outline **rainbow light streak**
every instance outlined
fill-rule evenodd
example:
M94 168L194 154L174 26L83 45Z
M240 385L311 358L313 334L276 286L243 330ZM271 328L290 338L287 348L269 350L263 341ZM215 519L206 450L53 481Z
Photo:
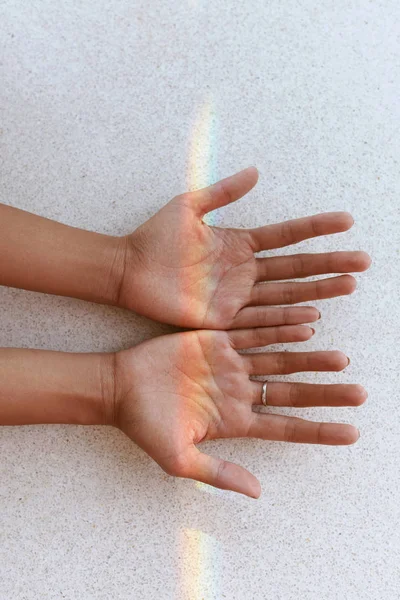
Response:
M181 585L179 600L207 600L217 598L222 598L220 582L220 567L221 561L219 543L215 538L201 531L194 529L185 529L180 532L180 547L183 552L180 577Z
M208 92L203 103L199 108L195 119L192 126L192 130L190 138L189 161L187 184L188 191L192 191L206 187L218 181L216 156L217 154L217 147L216 138L217 124L215 103L210 92ZM222 220L221 215L221 209L216 209L204 217L204 221L209 225L214 226L218 226ZM195 484L199 490L215 495L223 496L224 492L211 486L197 481Z
M219 542L209 535L199 530L184 527L179 534L179 549L182 554L180 562L179 600L207 600L213 598L221 598L219 569L221 562ZM215 104L210 92L198 110L192 126L189 148L189 161L186 191L192 191L206 187L218 180L216 165L216 117ZM224 492L201 482L194 482L195 487L203 492L223 496ZM204 221L209 225L218 225L221 220L218 208L205 217ZM185 229L184 218L181 226Z
M219 180L217 172L217 146L216 141L217 135L217 124L215 103L209 91L203 103L199 108L197 116L192 126L189 153L189 164L187 182L187 190L191 191L209 186ZM221 209L217 209L206 215L204 220L207 224L217 226L221 221Z

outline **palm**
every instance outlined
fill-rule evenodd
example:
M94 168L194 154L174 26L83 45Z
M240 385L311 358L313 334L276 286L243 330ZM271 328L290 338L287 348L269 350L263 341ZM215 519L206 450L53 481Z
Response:
M347 366L347 359L339 352L239 354L238 349L282 341L298 341L308 339L312 333L311 328L300 326L243 330L229 333L218 331L193 331L166 336L148 341L130 350L118 353L116 374L117 388L117 425L169 473L195 478L222 487L253 495L258 483L253 476L241 467L204 455L196 448L196 444L208 439L250 436L271 439L334 444L355 442L354 428L347 425L324 424L325 430L321 431L321 424L275 415L260 414L253 411L252 406L260 403L260 382L252 381L250 375L294 372L298 370L339 370ZM296 392L299 403L337 402L339 397L353 405L360 397L358 386L327 386L340 389L322 390L320 386L308 386L304 384L271 384L268 403L275 404L295 395L288 393L291 385L297 385Z
M152 317L157 318L163 310L163 320L188 326L215 328L229 328L235 315L249 299L256 275L256 264L254 254L247 242L237 232L210 227L199 219L190 207L178 200L169 204L135 232L136 256L135 285L138 277L144 276L148 282L152 299ZM168 252L163 243L168 235ZM174 302L168 302L168 298L173 298ZM148 299L143 298L143 305ZM147 288L141 284L140 289Z
M150 430L157 440L156 454L145 448L160 464L165 464L184 454L188 447L205 439L240 436L246 432L246 425L252 413L248 411L249 404L244 399L249 398L251 385L242 357L230 346L228 335L224 332L194 331L164 337L162 346L159 339L149 341L129 351L125 358L124 370L127 380L133 379L136 372L140 371L140 399L127 397L122 406L122 420L128 434L143 436L142 445L147 445ZM135 406L135 415L131 420L127 414ZM125 426L131 421L134 429ZM157 371L157 380L153 378ZM140 405L139 414L136 409Z
M121 287L120 304L155 319L186 327L221 329L307 322L315 320L317 313L314 309L303 307L277 309L277 305L290 304L351 293L355 286L355 279L348 275L312 283L276 283L277 280L305 277L322 273L356 271L364 270L369 265L369 258L362 252L350 252L316 255L299 255L275 258L256 258L255 252L285 246L310 237L347 230L352 224L352 218L346 213L329 213L278 225L261 227L253 230L225 229L207 226L202 219L205 213L240 197L255 185L254 170L246 170L209 188L176 197L127 239L127 253L125 273ZM135 289L141 289L140 297L135 294Z

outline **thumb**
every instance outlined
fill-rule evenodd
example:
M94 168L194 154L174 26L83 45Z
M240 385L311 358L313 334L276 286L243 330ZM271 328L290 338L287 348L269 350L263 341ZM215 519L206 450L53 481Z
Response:
M188 462L191 466L187 470L185 477L194 479L221 489L225 489L244 494L253 498L258 498L261 493L261 489L260 484L256 477L242 467L233 463L205 454L199 451L194 445L189 452Z
M197 212L202 216L208 212L226 205L239 199L249 192L256 184L258 180L258 171L256 167L251 166L233 175L223 179L209 186L189 193L188 195L192 201Z

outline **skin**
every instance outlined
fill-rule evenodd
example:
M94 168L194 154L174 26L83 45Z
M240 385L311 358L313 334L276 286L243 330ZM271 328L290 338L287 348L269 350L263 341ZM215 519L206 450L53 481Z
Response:
M123 246L125 250L124 267L117 304L165 322L186 327L221 329L242 328L311 322L315 317L315 309L308 307L295 307L277 308L277 305L289 305L350 294L356 289L356 279L348 274L312 282L293 282L289 280L324 274L366 271L370 264L370 257L364 252L338 252L319 254L296 254L283 257L259 258L255 256L258 252L288 246L313 237L347 231L355 223L350 214L345 212L327 213L252 229L239 229L211 227L202 220L205 214L240 198L253 188L259 178L257 169L250 167L207 188L175 197L155 215L125 239Z
M364 252L342 252L258 258L256 253L293 244L308 238L347 231L354 222L348 213L328 213L248 230L211 228L202 220L206 213L241 198L257 184L258 171L253 166L202 190L177 196L129 236L113 237L74 228L0 204L0 284L121 306L161 321L198 330L158 338L113 355L77 355L28 350L0 349L0 424L57 423L106 424L120 428L170 474L193 479L258 498L261 488L256 478L242 467L202 454L196 446L205 440L230 437L254 437L273 440L337 445L354 443L358 438L357 429L347 424L311 423L297 418L255 413L251 408L261 402L261 383L250 380L253 375L283 374L301 371L342 370L349 362L341 352L239 354L242 349L309 339L313 329L299 325L319 319L319 312L312 307L290 305L350 293L355 289L355 278L346 273L367 270L371 260ZM268 386L268 404L282 406L357 406L365 400L367 392L358 385L321 386L270 382ZM289 280L330 273L347 274L315 282L294 282Z
M108 236L71 227L4 205L0 208L0 284L124 307L156 320L187 328L228 329L306 323L316 320L319 313L312 307L291 305L353 293L356 286L355 278L347 273L365 271L370 263L370 257L364 252L338 252L319 254L297 254L281 257L259 258L255 255L261 251L284 247L312 237L347 231L353 224L352 216L345 212L327 213L252 229L224 229L209 226L202 220L205 214L240 198L254 187L258 178L258 169L250 167L207 188L176 196L157 213L130 235L119 237ZM314 282L294 282L290 280L328 273L346 273Z
M280 343L307 341L314 333L309 326L297 325L225 331L200 330L184 332L155 338L130 349L111 354L79 354L20 349L0 349L0 425L52 423L113 426L120 429L142 448L170 475L189 478L257 498L261 494L260 482L243 467L203 453L198 447L204 440L245 437L300 443L339 445L353 444L359 437L358 429L348 424L312 422L298 418L255 411L252 407L261 406L261 382L252 380L252 375L284 374L305 371L340 371L348 365L348 359L342 352L277 352L239 353L244 349ZM267 390L267 403L272 406L360 406L368 395L360 385L322 385L269 382Z
M115 365L116 381L114 404L111 421L141 447L170 475L195 479L219 488L232 490L255 498L259 497L261 490L259 481L243 467L205 454L197 447L202 441L223 438L251 437L260 439L303 443L338 445L352 444L358 440L359 432L354 426L346 424L312 422L298 418L252 411L253 406L261 405L261 382L249 379L254 375L284 374L305 371L340 371L349 364L349 360L342 352L267 352L239 354L239 350L281 342L306 341L314 334L310 327L300 325L232 331L228 332L200 330L175 334L147 341L132 349L117 353ZM317 385L298 383L269 382L267 389L267 403L272 406L308 407L313 406L360 406L368 396L360 385Z

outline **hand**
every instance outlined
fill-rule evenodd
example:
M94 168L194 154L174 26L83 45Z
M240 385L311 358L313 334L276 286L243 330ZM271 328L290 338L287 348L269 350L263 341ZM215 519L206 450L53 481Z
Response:
M115 361L115 395L113 400L111 424L117 426L142 448L169 474L198 480L219 488L232 490L257 498L260 494L260 484L252 474L238 465L201 453L196 445L205 440L220 438L249 437L271 440L334 445L353 444L360 435L355 427L345 424L311 422L303 419L253 411L252 406L261 405L262 382L250 380L249 376L293 373L303 371L340 371L348 365L348 358L339 351L293 353L289 352L238 354L238 350L281 342L306 341L314 332L309 326L291 326L232 330L228 332L203 330L172 334L147 341L132 349L117 353ZM267 388L267 404L274 406L358 406L365 401L367 393L360 385L318 385L299 383L269 382Z
M123 250L125 267L119 288L118 304L160 321L185 327L219 329L241 328L312 322L319 317L316 309L308 307L294 307L278 308L273 305L286 305L349 294L355 290L356 282L351 274L312 282L275 282L322 274L365 271L369 266L371 260L365 252L338 252L322 254L301 254L283 257L255 258L254 253L290 245L309 238L349 230L353 224L352 216L346 212L328 213L247 230L210 227L202 219L206 213L239 199L255 186L259 174L254 167L250 167L207 188L177 196L132 234L124 239Z

